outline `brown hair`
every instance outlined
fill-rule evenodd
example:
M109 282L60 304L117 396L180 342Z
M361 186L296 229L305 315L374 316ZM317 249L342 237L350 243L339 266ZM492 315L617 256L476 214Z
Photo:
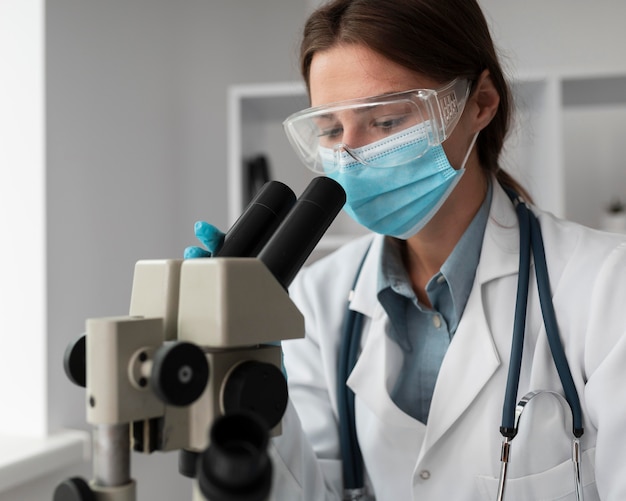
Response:
M364 45L392 61L418 73L426 75L443 83L458 77L466 78L474 82L484 70L488 70L500 97L499 109L488 126L478 135L477 146L480 163L488 173L494 173L501 183L530 199L526 190L513 178L499 166L499 158L510 124L512 113L512 96L498 59L486 20L476 0L332 0L313 13L305 25L300 54L301 72L308 87L311 62L315 53L328 49L340 43L351 43Z

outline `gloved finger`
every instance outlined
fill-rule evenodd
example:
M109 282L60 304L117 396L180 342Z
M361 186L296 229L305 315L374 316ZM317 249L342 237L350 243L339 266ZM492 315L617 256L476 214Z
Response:
M197 238L206 248L212 255L218 252L224 242L225 234L213 225L203 221L197 221L194 226L194 231Z
M211 253L203 248L195 246L189 246L184 251L184 259L188 259L201 258L211 257Z

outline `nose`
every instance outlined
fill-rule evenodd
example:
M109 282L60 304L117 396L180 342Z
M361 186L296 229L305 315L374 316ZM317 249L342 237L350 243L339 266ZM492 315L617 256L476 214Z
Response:
M358 148L366 145L371 142L363 128L355 124L350 125L345 123L343 133L341 140L341 145L345 145L350 149Z
M367 161L354 150L366 145L370 143L370 141L363 129L355 126L346 126L344 123L344 130L341 138L341 142L337 142L333 147L335 153L346 152L353 160L363 164L367 164ZM343 163L340 156L336 156L336 162Z

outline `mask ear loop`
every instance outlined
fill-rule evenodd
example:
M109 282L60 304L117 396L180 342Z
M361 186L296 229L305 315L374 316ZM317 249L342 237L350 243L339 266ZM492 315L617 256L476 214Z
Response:
M476 143L479 132L476 132L472 139L470 143L470 145L465 155L459 170L463 170L464 169L468 159L475 144Z

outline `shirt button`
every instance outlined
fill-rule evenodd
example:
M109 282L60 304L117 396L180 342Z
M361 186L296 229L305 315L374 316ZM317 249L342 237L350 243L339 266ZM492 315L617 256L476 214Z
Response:
M441 327L442 323L442 321L440 315L439 316L438 314L433 316L433 323L434 327L438 329Z
M436 281L439 284L445 283L446 279L444 275L439 275Z
M427 470L422 470L419 474L419 475L422 480L426 480L430 479L431 475L429 471Z

